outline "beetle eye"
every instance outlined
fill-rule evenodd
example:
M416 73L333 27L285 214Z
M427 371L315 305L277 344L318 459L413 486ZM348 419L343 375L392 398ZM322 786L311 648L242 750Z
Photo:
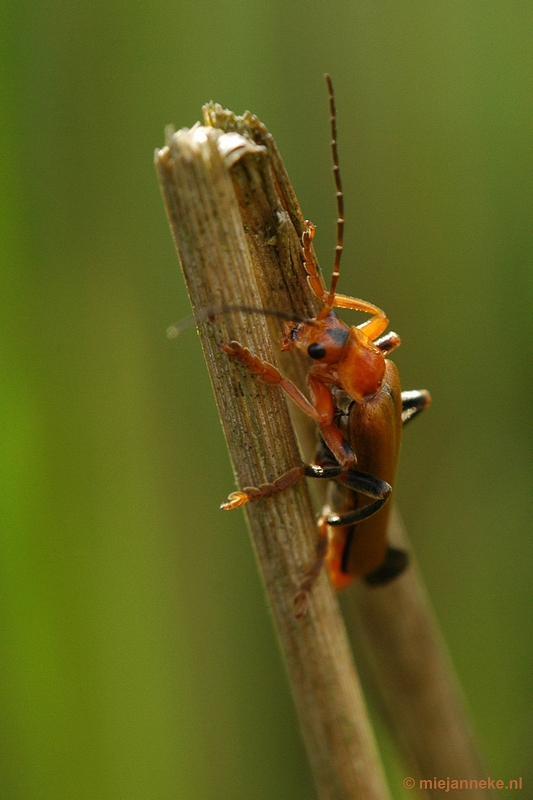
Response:
M317 343L313 343L308 347L307 351L309 356L314 359L321 359L325 357L326 353L326 348L322 345Z

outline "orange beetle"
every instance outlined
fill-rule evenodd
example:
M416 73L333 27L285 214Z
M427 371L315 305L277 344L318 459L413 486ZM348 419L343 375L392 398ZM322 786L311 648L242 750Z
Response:
M266 382L279 385L299 408L315 420L321 434L315 464L295 467L271 483L234 492L221 507L227 510L239 507L250 501L268 497L291 486L304 476L332 480L329 497L318 523L319 536L315 561L302 581L295 599L297 617L305 613L311 588L325 560L334 586L341 589L360 575L373 585L388 583L407 566L407 554L387 545L387 527L390 509L389 500L394 482L399 452L402 426L431 403L428 391L401 392L397 367L384 357L401 343L395 332L382 336L388 325L388 319L382 310L368 302L336 293L343 247L344 211L336 141L336 111L331 78L326 74L330 100L332 145L338 214L336 256L329 291L316 268L311 249L316 227L308 221L302 237L302 254L310 288L324 306L316 318L287 322L280 344L282 350L296 349L314 362L307 375L310 400L274 366L251 353L249 349L235 341L221 345L222 350ZM357 326L348 326L336 316L334 308L352 309L370 314L371 318Z

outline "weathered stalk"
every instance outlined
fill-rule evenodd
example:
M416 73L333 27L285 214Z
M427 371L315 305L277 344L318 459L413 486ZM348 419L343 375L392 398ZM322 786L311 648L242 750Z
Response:
M414 777L418 787L422 778L429 797L442 797L443 789L433 785L435 780L468 780L468 796L479 800L496 794L486 784L487 776L472 729L467 708L446 648L432 611L422 579L412 554L411 565L404 575L377 591L360 582L347 592L342 603L347 625L354 641L358 662L362 661L374 695L408 767L408 775ZM404 549L411 550L406 533L398 514L394 509L389 530L389 539ZM458 798L464 796L464 790L450 789L445 796Z
M168 145L155 155L167 211L194 310L237 303L314 316L319 307L307 284L299 250L304 220L275 144L263 125L250 113L240 117L211 104L203 110L207 127L171 135ZM315 541L315 520L305 484L245 508L248 521L284 655L320 798L383 798L387 793L337 604L324 574L313 591L309 612L304 620L295 621L292 599L303 574L312 561ZM346 594L342 605L359 638L358 650L364 655L378 701L418 788L420 779L485 779L465 707L417 570L412 568L389 586L371 590L361 582ZM212 323L200 314L198 326L239 487L270 481L300 462L286 402L278 389L266 386L220 353L219 343L235 338L272 363L280 361L283 371L302 387L307 366L291 352L281 358L270 342L279 336L279 324L261 316L238 314L217 317ZM297 413L293 419L306 460L311 459L317 436L314 425ZM391 526L391 541L402 540L401 525L394 515ZM443 788L427 788L412 795L437 796ZM470 789L471 798L488 797L487 789ZM223 137L229 131L242 135L244 139Z
M240 304L313 314L315 305L301 270L300 243L303 219L269 134L252 116L234 122L265 150L247 146L244 140L224 138L221 130L202 126L170 136L167 146L156 153L156 164L167 212L195 313L201 339L239 487L269 482L301 461L285 399L278 389L266 386L220 352L219 342L237 339L263 358L276 362L267 319L240 313L217 316L212 323L200 312L214 306ZM384 800L388 795L338 605L325 574L317 582L306 617L295 620L293 600L298 584L314 556L315 519L305 482L270 499L246 506L246 513L279 638L320 798L331 800ZM207 114L224 113L211 106Z

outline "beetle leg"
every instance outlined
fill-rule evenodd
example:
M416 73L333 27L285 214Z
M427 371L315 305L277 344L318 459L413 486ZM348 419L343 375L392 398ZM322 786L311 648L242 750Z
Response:
M334 421L335 406L331 391L325 383L315 376L309 374L308 381L311 394L311 403L293 382L283 376L275 366L255 355L246 347L235 341L231 341L230 344L221 344L221 349L228 355L238 360L241 364L267 383L279 385L298 407L312 418L320 428L321 435L339 463L346 469L355 465L356 460L354 452Z
M256 487L246 487L241 491L231 493L226 502L221 505L222 510L230 510L240 507L250 501L271 496L292 486L303 476L332 479L337 477L354 466L356 462L356 457L350 445L334 421L335 406L331 391L325 383L315 376L310 375L308 380L312 401L311 403L293 382L283 376L275 366L255 355L247 348L234 340L227 344L220 344L223 352L239 361L242 365L267 383L279 385L298 407L314 419L319 427L322 438L338 463L326 469L310 465L294 468L278 478L272 483L266 483Z
M385 355L391 352L398 347L401 343L400 337L396 333L391 331L387 334L374 341L374 343L383 353Z
M316 229L315 225L306 219L305 224L306 227L302 235L302 251L304 267L307 273L307 280L310 287L313 292L318 299L323 300L328 294L324 281L321 275L317 270L311 250L311 244L314 238Z
M307 278L309 285L315 296L325 304L324 308L319 314L317 319L321 319L329 314L332 307L337 307L360 311L371 314L373 318L359 326L372 341L376 338L388 327L388 320L384 312L375 305L363 300L335 293L330 299L330 292L326 287L323 279L316 267L311 250L311 245L316 229L313 223L305 221L306 228L302 235L302 250L304 267L307 273Z
M305 475L305 466L299 466L291 469L271 483L267 483L261 484L257 487L246 487L241 491L237 491L230 494L227 501L219 506L223 510L231 510L239 507L251 501L260 499L270 497L292 486L300 480Z
M301 582L297 593L294 598L295 615L298 619L305 614L308 608L309 594L319 575L325 561L328 548L328 527L325 516L321 516L318 523L318 537L316 549L315 559L310 568Z
M325 467L314 465L303 465L291 469L271 483L261 484L257 487L246 487L241 491L232 492L229 496L227 501L219 506L223 510L232 510L252 501L270 497L296 484L303 476L328 480L334 479L343 473L343 469L340 465Z
M407 553L405 551L389 546L384 561L380 567L364 576L365 582L372 586L385 585L402 573L408 565L409 561Z
M392 491L392 487L387 483L376 478L370 474L354 470L350 470L341 474L336 480L353 490L375 499L375 502L349 512L340 514L332 513L327 516L327 524L331 526L342 526L351 525L366 519L376 513L387 501Z
M311 395L313 407L320 413L319 425L321 437L337 461L346 471L356 465L356 457L354 451L334 420L335 412L335 404L331 390L322 379L310 371L307 379Z
M404 391L401 393L402 405L402 424L405 425L418 414L431 404L431 395L425 390L414 390L410 391Z
M279 385L285 392L303 411L314 419L317 424L323 424L323 416L309 401L293 382L283 376L275 366L255 355L246 347L235 341L231 341L229 345L224 343L219 346L228 355L238 361L245 367L265 382Z
M328 465L319 465L315 464L305 465L304 469L304 473L307 477L331 480L334 480L344 473L344 469L340 465L332 463Z
M372 341L378 337L385 331L389 323L389 321L384 311L373 304L363 300L339 294L334 294L332 307L337 308L343 308L368 313L372 315L370 319L357 326ZM321 315L326 313L328 306L319 313L317 319L322 319ZM325 303L328 298L328 292L325 297L321 298Z

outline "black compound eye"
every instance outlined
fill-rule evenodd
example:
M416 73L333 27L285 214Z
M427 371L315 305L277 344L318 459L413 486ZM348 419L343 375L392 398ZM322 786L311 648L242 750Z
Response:
M308 347L307 351L309 356L314 359L323 359L326 355L326 348L322 345L317 343L313 343Z

